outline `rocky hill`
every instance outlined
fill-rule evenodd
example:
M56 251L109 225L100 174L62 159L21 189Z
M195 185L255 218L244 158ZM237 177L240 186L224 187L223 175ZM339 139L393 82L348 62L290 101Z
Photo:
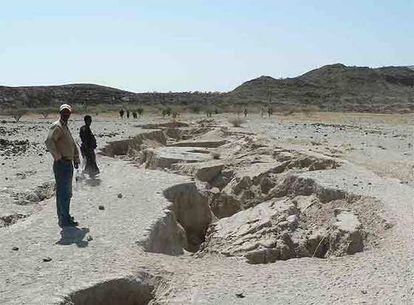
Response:
M313 105L323 109L338 110L360 110L409 109L414 110L414 69L407 67L385 67L379 68L357 67L351 67L340 64L334 64L315 69L295 78L277 79L267 76L262 76L244 83L228 94L233 101L240 103L249 101L264 102L279 105Z
M70 85L50 86L40 86L12 87L0 86L0 107L6 108L9 107L26 107L30 108L54 106L64 103L68 103L74 105L85 105L112 104L116 105L129 103L149 105L159 104L164 105L168 105L177 104L181 105L200 104L207 102L214 102L218 96L223 95L219 93L187 92L163 93L154 92L148 93L135 93L114 88L91 84L68 84Z
M0 86L0 104L7 105L17 105L27 107L38 107L51 106L65 102L70 104L79 103L90 103L94 104L101 103L112 103L128 99L134 97L134 93L113 88L91 84L69 84L71 85L51 86L38 86L16 87L10 87Z
M377 68L346 66L342 64L334 64L315 69L295 78L277 79L267 76L262 76L244 83L228 93L209 92L141 93L134 93L113 88L90 84L77 84L57 86L17 87L0 87L0 107L36 107L55 106L64 102L83 105L110 104L118 105L124 103L129 103L147 105L175 105L204 108L208 105L226 107L233 105L252 106L266 106L270 104L276 107L312 107L324 110L371 111L414 111L414 66L387 67Z

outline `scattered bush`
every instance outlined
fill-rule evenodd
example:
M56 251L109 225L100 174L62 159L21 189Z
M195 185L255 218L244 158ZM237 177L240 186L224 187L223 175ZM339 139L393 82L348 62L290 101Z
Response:
M167 116L171 116L172 111L170 107L162 109L162 112L161 113L163 117Z
M176 111L175 111L171 113L173 114L172 115L173 121L177 121L176 120L179 115L180 114Z
M47 119L49 115L53 113L57 113L57 109L50 107L46 107L48 108L41 108L37 111L44 117L42 118Z
M246 122L245 120L239 117L233 117L235 118L231 118L227 121L232 124L233 127L239 127Z
M19 122L22 117L27 113L27 110L25 109L14 109L9 111L9 115L13 117L15 121L15 122Z
M201 110L200 106L196 105L194 105L190 107L190 109L193 113L197 114L200 113Z

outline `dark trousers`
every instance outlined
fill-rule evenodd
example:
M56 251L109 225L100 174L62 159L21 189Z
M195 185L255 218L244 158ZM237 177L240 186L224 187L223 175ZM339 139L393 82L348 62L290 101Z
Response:
M94 150L94 149L86 147L82 145L81 147L81 151L82 155L86 162L84 171L88 174L94 176L92 175L96 175L100 172L98 167L96 163L96 156Z
M59 225L62 226L69 224L70 220L70 202L72 195L72 186L73 170L73 166L72 161L60 160L54 162L53 167L54 174L56 183L56 199L57 213L59 221Z

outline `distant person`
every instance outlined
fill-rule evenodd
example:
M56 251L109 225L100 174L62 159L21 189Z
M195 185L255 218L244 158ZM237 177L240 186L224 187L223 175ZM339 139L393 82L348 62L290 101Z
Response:
M246 107L244 110L244 117L247 117L248 111Z
M133 113L132 111L132 115L134 119L137 119L137 112L134 111Z
M130 111L128 110L126 111L127 119L129 119L130 115Z
M86 162L84 170L85 173L92 177L96 176L100 172L98 167L96 163L96 156L94 151L97 146L95 137L92 132L90 128L92 122L92 118L90 115L86 115L84 118L85 125L80 128L81 150L82 156Z
M77 146L68 127L68 120L70 117L72 111L71 106L67 104L60 105L60 119L51 125L48 136L45 142L48 150L52 155L54 160L53 168L56 184L56 202L59 227L72 226L76 226L79 224L70 215L70 202L72 195L72 188L73 168L78 168L79 164L79 154Z
M273 115L273 110L270 106L268 109L268 116L271 117L269 116Z
M121 120L122 118L123 120L123 117L125 112L122 108L119 112Z

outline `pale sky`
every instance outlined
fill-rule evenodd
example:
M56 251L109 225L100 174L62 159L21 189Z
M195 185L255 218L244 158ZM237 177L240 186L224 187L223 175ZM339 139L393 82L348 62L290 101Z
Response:
M414 65L414 0L320 0L273 0L238 0L136 1L130 0L74 0L66 1L46 0L30 1L2 1L0 8L0 85L14 86L29 85L49 85L73 83L94 83L137 92L158 91L229 91L243 82L262 75L268 75L276 78L296 76L319 66L339 62L349 65L376 67L390 65Z

